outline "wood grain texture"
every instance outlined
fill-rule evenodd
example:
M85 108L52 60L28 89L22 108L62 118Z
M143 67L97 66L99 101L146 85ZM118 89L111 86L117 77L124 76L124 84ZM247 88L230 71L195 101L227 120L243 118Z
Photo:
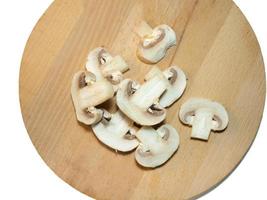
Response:
M254 33L243 15L233 2L229 0L138 0L134 1L130 0L56 0L45 13L34 29L27 44L22 61L20 76L20 99L22 112L25 124L32 141L42 158L55 173L69 184L86 194L97 199L190 199L201 195L217 185L232 172L242 159L255 138L262 115L265 97L265 76L262 55ZM125 154L117 153L101 144L92 133L91 129L78 123L75 116L70 94L70 85L73 74L84 67L86 57L89 51L96 47L104 45L115 55L122 55L129 64L131 69L125 76L141 81L148 70L153 67L140 62L135 55L138 38L133 31L137 22L143 19L153 26L165 23L171 25L177 33L180 44L170 50L165 59L158 64L162 70L172 65L178 65L184 70L188 78L188 86L183 97L169 109L166 122L171 124L180 132L181 144L179 149L170 161L161 167L153 170L143 169L136 164L133 153ZM225 132L216 134L212 133L209 142L204 142L190 139L191 128L182 125L179 121L177 115L179 108L189 97L203 97L218 101L225 105L229 113L230 121L229 126ZM105 106L112 110L116 109L110 100Z

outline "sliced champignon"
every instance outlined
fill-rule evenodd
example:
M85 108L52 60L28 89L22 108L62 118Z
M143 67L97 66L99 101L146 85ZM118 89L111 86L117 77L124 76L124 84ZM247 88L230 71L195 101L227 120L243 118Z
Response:
M166 92L161 96L159 102L161 106L165 107L165 108L170 106L177 100L181 97L186 88L186 77L183 71L179 68L175 66L172 66L162 72L158 67L153 67L151 71L145 76L145 80L149 80L151 78L156 75L164 75L166 79L168 79L169 84L168 85Z
M132 120L138 124L148 126L157 124L164 120L166 116L166 111L158 102L159 97L163 94L167 87L168 83L166 79L160 76L155 76L140 86L135 82L129 79L125 79L120 85L119 89L116 96L117 104L121 111L126 115Z
M99 47L90 52L87 59L86 68L87 70L92 72L96 74L97 78L97 79L101 79L105 78L109 81L111 82L114 87L115 92L116 91L118 87L117 87L120 82L122 81L123 77L123 73L127 71L130 68L121 56L117 56L113 57L105 48L101 47Z
M113 97L114 93L112 86L109 82L104 79L102 80L96 81L96 78L94 74L90 72L78 71L74 76L72 82L71 88L71 92L72 98L76 113L77 120L85 124L90 125L96 123L100 121L102 117L102 111L95 108L98 105Z
M92 126L93 131L97 138L106 145L113 149L123 152L126 152L131 151L137 147L139 143L135 136L135 129L131 127L133 127L133 122L126 117L122 112L118 111L114 114L110 114L106 111L105 110L103 116L104 116L100 122Z
M228 116L226 109L219 103L217 102L199 98L192 98L182 105L179 113L179 117L182 122L183 123L187 125L192 126L192 130L191 137L194 138L204 140L208 140L210 133L211 130L216 131L221 131L223 130L227 127L229 119Z
M149 24L145 21L139 21L141 22L137 23L137 27L136 25L135 28L134 32L141 38L145 37L147 35L151 35L153 32L153 30Z
M140 43L138 46L137 51L137 55L139 59L146 63L151 64L153 64L159 62L165 55L168 49L173 46L176 45L176 35L173 29L167 25L163 24L156 27L152 30L152 28L149 29L149 25L145 22L141 22L141 24L136 31L139 36L141 39Z
M179 139L179 135L175 128L174 129L171 125L165 124L156 130L151 127L142 127L136 134L137 139L141 142L135 152L135 157L137 162L141 165L145 167L154 168L161 165L167 161L176 151L178 148L180 140Z

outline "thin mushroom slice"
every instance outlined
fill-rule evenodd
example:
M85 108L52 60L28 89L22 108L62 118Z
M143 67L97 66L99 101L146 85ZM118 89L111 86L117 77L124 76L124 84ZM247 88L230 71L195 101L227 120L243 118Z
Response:
M145 76L145 80L148 80L157 75L163 75L167 80L168 78L168 84L166 92L161 96L159 102L161 106L165 107L165 108L170 106L182 96L186 88L187 80L186 82L186 77L184 73L181 69L176 66L172 66L168 68L162 72L158 67L154 66L150 72Z
M135 157L137 162L141 165L145 167L152 168L154 168L163 164L169 160L171 156L175 153L178 148L180 142L179 135L175 128L170 125L166 124L165 124L156 130L151 127L142 127L136 134L137 139L141 142L135 152Z
M166 111L163 107L159 105L158 101L159 97L163 94L167 87L168 83L166 79L160 76L156 76L145 82L142 86L133 81L129 79L125 79L120 85L119 89L116 96L117 104L121 111L132 120L138 124L148 126L157 124L164 120L166 116Z
M96 78L94 74L90 72L78 71L74 76L72 81L71 90L71 94L76 113L77 120L87 125L91 125L100 121L102 117L102 111L94 107L104 102L113 97L114 93L112 86L107 80L102 80L96 81Z
M173 29L169 26L165 24L160 25L152 29L146 22L142 21L138 27L136 31L137 33L141 39L140 43L138 46L137 50L137 54L138 58L144 62L149 64L153 64L159 62L165 55L168 49L173 46L176 45L176 35Z
M86 68L87 70L92 72L96 75L97 79L102 79L106 78L109 82L110 81L114 88L114 91L117 91L118 88L118 84L122 81L123 77L123 73L125 73L128 69L129 71L129 67L125 61L121 56L117 56L113 57L106 49L102 47L98 47L90 52L87 59Z
M179 117L182 122L183 123L189 126L192 126L192 129L191 138L194 138L204 140L208 140L211 130L216 131L223 131L227 127L229 120L228 114L226 110L221 104L217 102L199 98L192 98L182 105L179 113Z
M133 122L126 117L122 112L118 111L114 114L110 114L106 111L104 111L104 115L102 116L108 116L108 120L104 118L98 123L92 126L93 131L97 138L103 143L111 148L122 152L126 152L131 151L137 147L139 143L135 136L135 130L133 127Z

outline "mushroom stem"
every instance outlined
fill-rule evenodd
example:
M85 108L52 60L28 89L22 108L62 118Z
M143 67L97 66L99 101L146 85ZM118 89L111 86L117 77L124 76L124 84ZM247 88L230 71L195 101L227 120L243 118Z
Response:
M108 81L102 80L104 81L99 81L94 83L93 85L82 88L77 95L79 98L79 104L82 109L93 106L96 106L100 104L113 97L114 93L112 86Z
M161 71L159 67L155 66L146 74L144 79L147 81L155 76L164 76L162 71Z
M212 123L213 113L206 109L200 109L196 111L195 114L193 121L192 128L192 132L191 137L194 138L205 140L208 140L212 127Z
M154 104L154 103L158 101L159 98L167 88L167 81L161 77L160 76L156 76L147 81L133 94L132 101L134 104L142 108L147 108Z
M119 72L118 71L122 73L127 72L125 71L129 70L129 66L127 64L121 56L115 56L110 62L105 64L102 67L101 65L101 70L102 72L105 77L115 72Z
M144 36L152 34L153 30L150 25L145 22L146 21L141 21L136 28L135 32L136 32L139 37L143 38Z

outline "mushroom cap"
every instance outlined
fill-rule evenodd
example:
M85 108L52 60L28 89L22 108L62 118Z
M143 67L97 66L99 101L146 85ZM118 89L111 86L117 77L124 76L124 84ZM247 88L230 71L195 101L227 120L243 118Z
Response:
M130 139L125 136L132 129L131 127L132 123L124 114L119 111L115 112L117 113L114 113L109 121L107 121L104 119L100 122L92 126L93 131L97 138L103 143L111 148L122 152L126 152L131 151L137 147L139 143L137 139L135 138L130 138Z
M81 76L86 73L82 71L78 71L74 76L72 80L71 90L71 94L76 113L77 119L79 121L85 124L90 125L94 123L96 123L101 120L103 111L94 108L94 106L98 105L113 97L114 93L112 86L109 82L104 80L98 82L94 82L90 85L81 85ZM88 78L87 75L83 78L86 80Z
M133 81L129 79L124 79L121 83L117 92L116 98L117 104L120 110L133 121L141 125L149 126L157 124L164 120L166 116L166 111L165 109L161 110L164 112L160 115L154 115L148 112L147 109L149 108L143 108L138 106L134 103L131 100L131 96L129 96L128 91L127 93L128 89L129 82Z
M166 124L165 124L156 130L151 127L143 127L136 133L136 137L140 140L140 143L138 147L135 152L135 157L137 162L141 165L145 167L153 168L161 165L171 158L171 156L175 153L178 148L180 142L179 135L175 128L170 125Z
M201 109L212 113L213 115L213 121L212 126L213 124L212 130L216 131L220 131L225 129L227 127L229 120L228 114L226 110L220 103L206 99L198 98L191 98L185 103L181 106L179 114L179 117L183 124L192 125L194 118L195 111Z
M176 45L176 35L173 29L167 25L163 24L158 26L153 29L152 34L144 36L137 49L137 55L139 59L146 63L151 64L159 62L165 55L167 50L172 46ZM159 42L153 42L149 44L150 39L151 41L155 40ZM148 46L144 46L145 43L148 43Z
M186 88L187 83L185 74L180 68L176 66L172 66L168 68L163 72L157 67L155 65L150 72L145 76L145 80L151 79L153 77L157 75L162 75L169 80L166 92L161 96L159 102L161 106L165 107L165 108L170 106L181 97L184 92Z

